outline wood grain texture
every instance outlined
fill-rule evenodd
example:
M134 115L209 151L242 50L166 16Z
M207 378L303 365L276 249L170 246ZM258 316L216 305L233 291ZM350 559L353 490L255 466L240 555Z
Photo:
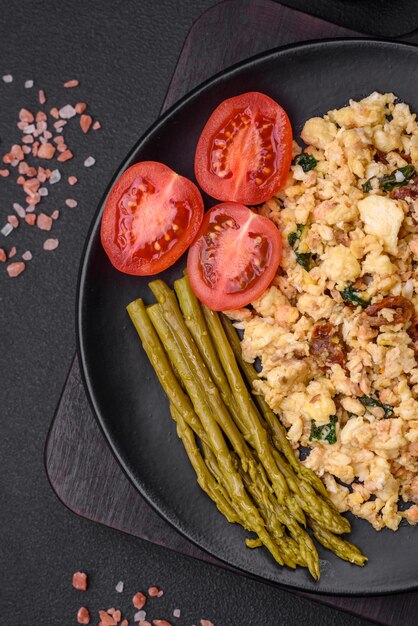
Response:
M225 566L186 540L150 507L131 484L112 454L92 413L82 384L78 360L75 356L48 438L45 453L45 462L48 476L55 493L66 506L79 515L201 560ZM161 110L165 110L196 85L226 67L268 49L298 41L336 37L358 36L359 34L282 6L269 0L229 0L207 11L194 25L186 40ZM394 596L355 598L301 594L306 597L388 626L411 626L417 623L418 592ZM418 41L416 36L402 40Z

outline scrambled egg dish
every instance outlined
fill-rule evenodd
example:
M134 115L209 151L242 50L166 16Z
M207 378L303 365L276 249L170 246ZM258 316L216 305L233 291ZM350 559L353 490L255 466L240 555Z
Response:
M294 160L286 186L258 210L277 224L283 236L283 261L272 286L251 307L228 313L243 332L242 349L246 361L260 360L262 368L257 388L288 429L288 437L295 450L301 446L311 449L304 463L321 476L334 503L340 511L351 510L354 514L369 521L377 531L386 526L396 531L403 517L411 524L418 523L418 233L418 125L410 107L391 94L373 93L365 99L306 121L301 136L306 148L294 144ZM400 499L409 504L398 508Z

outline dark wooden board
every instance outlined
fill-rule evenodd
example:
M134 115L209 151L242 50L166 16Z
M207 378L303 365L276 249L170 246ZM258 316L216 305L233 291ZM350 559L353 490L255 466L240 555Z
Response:
M45 454L46 469L53 489L62 502L77 514L207 562L224 565L186 540L155 513L130 483L110 451L90 409L81 380L77 357L75 357L49 434ZM270 48L305 40L358 35L359 34L287 8L268 0L229 0L216 6L201 16L192 28L186 40L163 105L163 112L195 85L228 66ZM302 594L306 597L390 626L401 624L407 626L417 623L418 592L394 596L355 598Z

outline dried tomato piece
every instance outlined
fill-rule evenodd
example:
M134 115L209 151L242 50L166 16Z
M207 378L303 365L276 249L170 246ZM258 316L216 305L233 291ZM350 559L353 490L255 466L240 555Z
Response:
M403 200L408 197L412 199L418 199L418 177L415 177L410 181L408 185L401 186L394 189L390 192L390 198Z
M411 319L414 314L414 307L412 302L408 299L402 296L389 296L384 298L379 302L369 306L365 309L365 313L370 317L369 322L370 326L393 325L401 323L406 324ZM392 321L390 321L379 315L380 310L385 309L392 309L396 311Z
M335 326L330 323L324 323L315 325L310 343L310 353L321 367L329 366L332 364L338 364L344 367L346 360L346 350L341 335L341 330L339 326Z

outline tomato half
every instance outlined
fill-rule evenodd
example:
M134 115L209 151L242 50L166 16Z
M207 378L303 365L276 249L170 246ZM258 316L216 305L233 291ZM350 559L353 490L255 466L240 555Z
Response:
M173 264L184 252L196 236L203 218L203 202L199 189L189 180L179 175L168 167L158 162L147 161L136 164L127 169L116 182L107 198L101 224L101 238L102 244L112 264L120 271L135 275L151 275L159 273Z
M282 238L276 226L267 218L259 215L245 206L232 202L217 205L209 210L204 217L203 222L195 241L189 249L187 265L189 281L194 292L201 302L213 310L225 310L239 308L248 304L257 298L266 290L276 273L282 256Z
M214 111L207 122L198 141L195 157L195 174L201 188L211 196L222 201L232 201L252 205L261 203L272 197L283 185L289 172L292 158L292 131L289 119L283 108L268 96L257 92L250 92L223 101Z

